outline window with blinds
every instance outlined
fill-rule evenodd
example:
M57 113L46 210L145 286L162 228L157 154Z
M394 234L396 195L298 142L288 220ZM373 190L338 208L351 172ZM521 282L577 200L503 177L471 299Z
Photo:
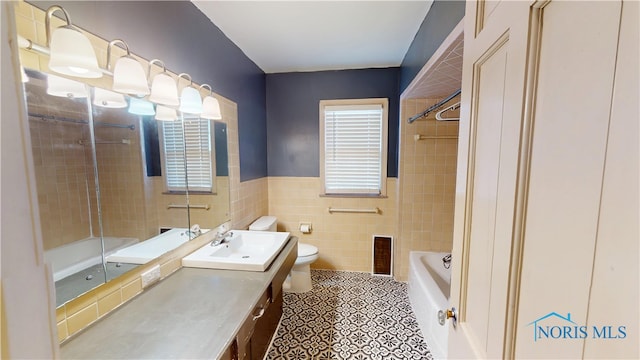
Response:
M386 179L387 107L387 99L357 99L348 100L321 101L321 148L322 166L321 173L323 180L325 194L384 195Z
M162 133L164 168L167 191L185 191L187 187L191 191L203 191L210 192L214 191L213 186L211 132L209 120L196 118L192 119L185 118L183 128L183 121L162 121Z

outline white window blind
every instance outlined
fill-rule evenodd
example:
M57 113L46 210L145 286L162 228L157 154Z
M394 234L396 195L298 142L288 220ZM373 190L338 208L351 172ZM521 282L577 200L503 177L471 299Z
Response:
M326 194L343 194L347 193L380 195L382 186L383 140L383 106L378 104L372 105L324 105L324 177Z
M212 179L212 162L210 121L199 119L184 119L184 129L181 121L162 122L163 139L164 165L166 183L168 191L183 191L187 189L187 178L185 178L185 160L188 178L188 189L194 191L212 191L213 186Z

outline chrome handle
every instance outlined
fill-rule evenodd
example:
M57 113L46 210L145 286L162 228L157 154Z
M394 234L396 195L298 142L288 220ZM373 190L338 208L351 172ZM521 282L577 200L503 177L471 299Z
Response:
M453 324L455 327L457 323L457 312L456 310L453 306L451 309L441 310L438 311L438 321L440 325L444 325L447 319L448 319L452 318Z
M261 306L259 310L258 314L253 314L253 321L254 321L260 318L264 315L265 311L265 308Z

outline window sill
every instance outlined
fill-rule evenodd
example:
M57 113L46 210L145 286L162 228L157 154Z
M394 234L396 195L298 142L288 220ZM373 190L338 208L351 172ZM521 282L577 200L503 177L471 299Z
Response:
M381 194L319 194L319 197L340 198L369 198L380 199L384 199L388 198L388 196Z
M191 195L217 195L217 192L199 191L189 191L188 194ZM187 191L165 191L161 194L166 195L187 195Z

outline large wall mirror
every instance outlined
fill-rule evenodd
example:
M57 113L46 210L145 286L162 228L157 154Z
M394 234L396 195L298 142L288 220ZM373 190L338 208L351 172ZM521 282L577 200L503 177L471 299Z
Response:
M79 295L163 254L230 219L229 182L226 123L179 114L176 121L157 121L154 116L135 115L129 112L131 101L127 96L121 107L106 107L107 101L94 103L95 98L102 90L78 83L78 93L72 93L68 84L60 94L55 90L60 77L26 69L24 83L27 105L45 258L52 266L56 288L56 306L61 305Z

